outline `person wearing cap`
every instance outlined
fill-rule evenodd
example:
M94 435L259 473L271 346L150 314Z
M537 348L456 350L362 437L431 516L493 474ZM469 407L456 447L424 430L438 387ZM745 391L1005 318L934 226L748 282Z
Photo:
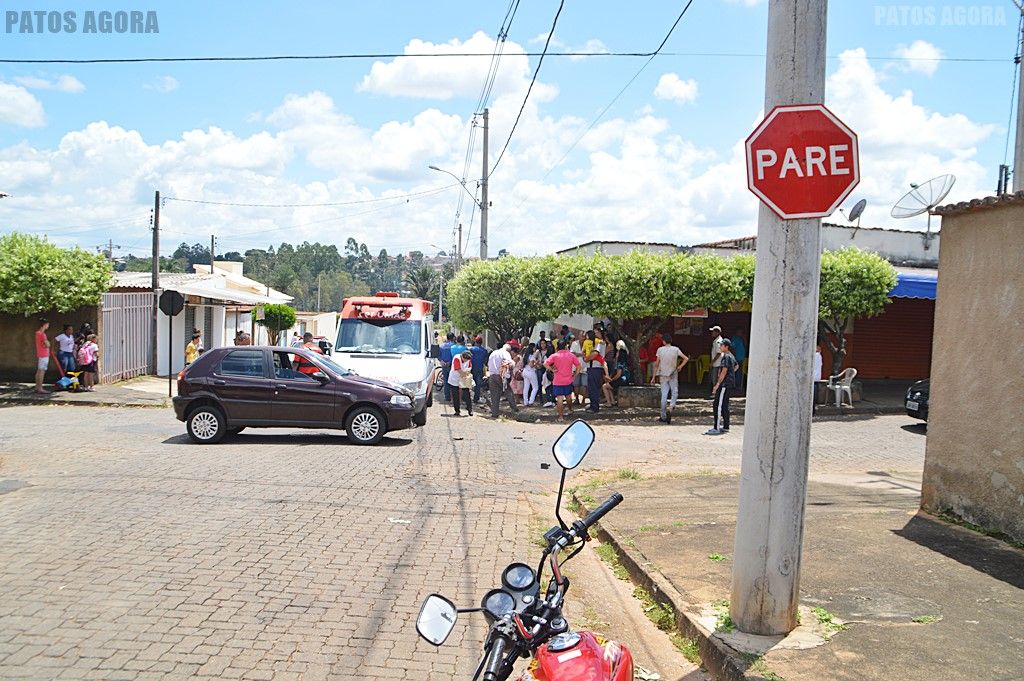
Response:
M712 342L710 355L711 359L711 370L708 374L709 378L709 383L713 386L715 382L718 371L721 366L722 358L722 351L721 346L723 339L721 332L721 327L716 325L711 327L709 331L713 338Z
M735 358L731 351L731 340L722 338L721 345L721 355L719 368L714 371L715 376L712 391L713 401L714 426L704 434L711 435L721 435L729 432L729 396L731 391L735 386L737 363Z

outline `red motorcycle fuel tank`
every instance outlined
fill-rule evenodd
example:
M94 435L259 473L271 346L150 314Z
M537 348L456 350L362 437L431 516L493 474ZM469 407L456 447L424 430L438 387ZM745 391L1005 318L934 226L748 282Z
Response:
M616 641L610 641L586 631L563 634L555 637L547 644L539 649L529 668L521 674L520 681L633 681L633 663L630 651Z

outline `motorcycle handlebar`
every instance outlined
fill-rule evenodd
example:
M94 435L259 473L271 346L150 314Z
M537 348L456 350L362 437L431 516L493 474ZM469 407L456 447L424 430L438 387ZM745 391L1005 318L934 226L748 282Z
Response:
M584 528L588 529L619 504L623 501L623 497L620 493L615 492L605 501L593 511L583 518L581 522Z
M505 651L507 644L507 639L503 636L499 635L495 637L488 655L483 676L483 681L500 681L502 677L500 675L501 669L505 656Z

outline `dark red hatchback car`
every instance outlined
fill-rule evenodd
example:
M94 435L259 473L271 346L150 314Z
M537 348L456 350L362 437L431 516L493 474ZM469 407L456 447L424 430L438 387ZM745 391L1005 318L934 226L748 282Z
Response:
M402 386L360 376L342 367L323 355L301 348L242 346L211 349L178 375L178 395L172 400L177 418L186 423L187 434L196 443L214 443L247 427L288 427L344 429L350 440L358 444L377 444L387 432L409 428L412 422L414 395Z

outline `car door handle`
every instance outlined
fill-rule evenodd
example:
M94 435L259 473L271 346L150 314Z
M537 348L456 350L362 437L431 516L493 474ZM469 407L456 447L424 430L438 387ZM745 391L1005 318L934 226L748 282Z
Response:
M287 384L285 384L279 383L274 386L276 390L284 390L288 388Z
M227 381L225 380L218 379L213 381L214 385L222 386L227 385Z

